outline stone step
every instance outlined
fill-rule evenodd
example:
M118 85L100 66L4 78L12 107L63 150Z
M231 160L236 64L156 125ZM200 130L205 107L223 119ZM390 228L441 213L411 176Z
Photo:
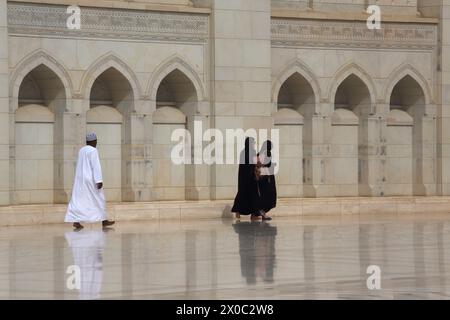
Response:
M398 197L370 198L361 197L357 198L311 198L279 199L277 208L272 211L271 215L278 217L299 217L332 216L337 217L373 215L383 215L391 217L401 214L411 214L446 213L450 212L450 197ZM231 218L235 216L230 212L233 202L229 200L218 200L216 201L174 201L135 203L108 203L108 217L113 220L120 221L178 220L197 219L214 219ZM28 205L0 207L0 226L16 226L25 225L56 224L63 223L67 205Z

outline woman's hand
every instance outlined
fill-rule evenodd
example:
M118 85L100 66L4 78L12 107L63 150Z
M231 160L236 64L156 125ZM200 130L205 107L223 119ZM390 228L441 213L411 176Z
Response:
M255 178L257 181L260 180L261 176L261 171L262 165L260 161L258 160L255 166Z

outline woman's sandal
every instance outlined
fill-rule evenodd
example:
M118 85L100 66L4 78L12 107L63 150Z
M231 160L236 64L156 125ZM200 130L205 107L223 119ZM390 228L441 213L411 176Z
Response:
M265 211L264 210L260 210L260 214L262 218L263 221L271 221L272 219L271 217L267 216Z

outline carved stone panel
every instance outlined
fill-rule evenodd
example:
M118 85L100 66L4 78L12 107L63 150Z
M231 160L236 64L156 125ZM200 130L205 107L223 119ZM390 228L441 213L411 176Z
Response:
M396 48L419 49L433 49L437 44L437 26L432 24L394 23L383 23L381 30L369 30L364 22L321 21L292 19L272 19L271 25L272 43L275 46L308 46L331 47L349 47Z
M172 41L206 42L209 34L209 15L200 14L172 13L117 9L81 7L81 30L70 30L67 26L67 19L71 16L66 12L67 6L55 5L14 3L8 3L8 30L10 34L42 35L60 37L95 38L108 38L147 41L155 40Z

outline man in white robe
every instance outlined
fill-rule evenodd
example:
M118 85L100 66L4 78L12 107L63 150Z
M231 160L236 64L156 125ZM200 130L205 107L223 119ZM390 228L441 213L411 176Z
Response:
M103 183L101 166L98 152L96 148L97 144L97 137L95 133L89 133L86 137L86 146L80 149L78 156L74 183L71 200L66 213L65 222L72 222L75 230L79 230L83 228L80 222L92 223L102 221L103 228L113 225L115 221L108 221L106 215L106 205L105 196L103 190Z

